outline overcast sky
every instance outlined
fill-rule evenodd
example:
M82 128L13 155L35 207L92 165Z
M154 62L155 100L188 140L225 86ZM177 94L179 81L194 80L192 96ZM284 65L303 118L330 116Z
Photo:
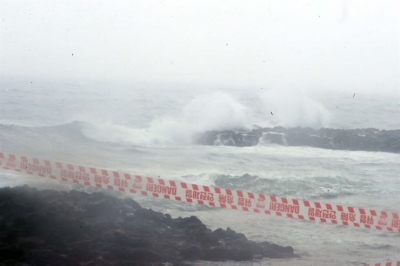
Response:
M1 24L0 75L5 76L59 78L77 81L110 79L133 82L179 83L203 84L246 87L342 89L395 90L399 88L399 0L372 0L258 1L238 1L234 0L220 1L177 1L81 1L8 1L2 0L0 4Z

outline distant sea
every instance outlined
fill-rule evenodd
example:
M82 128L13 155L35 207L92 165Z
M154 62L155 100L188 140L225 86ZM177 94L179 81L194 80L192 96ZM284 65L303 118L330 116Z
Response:
M210 130L237 129L250 129L255 126L273 126L352 129L357 128L400 129L400 104L399 95L393 95L353 92L321 92L277 91L270 89L211 89L167 86L125 85L105 85L34 82L28 80L19 82L0 81L0 150L69 162L122 170L134 173L196 183L284 196L400 212L400 154L377 152L346 151L261 144L251 147L204 146L193 144L192 135ZM294 260L265 260L252 262L247 265L358 265L362 263L383 262L387 260L400 260L400 234L272 217L139 197L135 198L145 207L170 214L174 217L196 215L211 228L228 227L243 233L250 239L257 241L269 241L282 245L291 245L302 258ZM71 189L70 186L7 172L0 172L0 187L27 184L40 188ZM243 265L243 263L217 263L199 262L199 265Z

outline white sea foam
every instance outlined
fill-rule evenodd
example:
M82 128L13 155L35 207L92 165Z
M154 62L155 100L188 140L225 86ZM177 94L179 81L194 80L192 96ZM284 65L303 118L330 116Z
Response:
M86 128L84 132L89 136L98 140L104 141L121 142L127 142L142 145L190 144L192 141L192 137L195 133L199 133L210 130L225 130L248 129L251 123L249 109L229 94L221 92L213 92L215 93L203 94L189 101L182 109L178 115L169 115L158 117L151 121L148 128L136 128L106 123L96 125L95 128Z

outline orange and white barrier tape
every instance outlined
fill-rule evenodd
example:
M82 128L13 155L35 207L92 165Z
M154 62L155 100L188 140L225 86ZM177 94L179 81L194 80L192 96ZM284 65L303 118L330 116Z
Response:
M398 262L385 262L381 263L369 264L363 264L363 266L400 266L400 261L396 261Z
M302 200L273 196L196 184L158 178L147 177L116 171L44 160L0 152L0 164L3 169L26 173L43 177L100 188L161 198L184 202L202 204L214 207L227 208L231 209L297 219L322 222L370 229L383 230L391 232L400 232L400 214L382 210L370 209Z
M277 216L311 221L315 221L371 229L383 230L391 232L400 232L400 214L381 210L352 207L347 206L287 198L221 188L158 178L147 177L116 171L52 161L0 152L0 167L6 170L12 170L42 177L48 177L55 180L118 191L184 202L201 204L210 206ZM400 261L369 264L363 266L400 266Z

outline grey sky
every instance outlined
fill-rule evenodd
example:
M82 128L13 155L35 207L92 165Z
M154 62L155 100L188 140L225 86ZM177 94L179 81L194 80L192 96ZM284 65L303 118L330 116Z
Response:
M337 89L397 90L399 83L399 1L343 0L289 1L285 0L273 1L177 1L4 1L0 2L1 25L0 74L4 76L15 76L65 78L77 81L109 79L136 82L178 82L243 87Z

